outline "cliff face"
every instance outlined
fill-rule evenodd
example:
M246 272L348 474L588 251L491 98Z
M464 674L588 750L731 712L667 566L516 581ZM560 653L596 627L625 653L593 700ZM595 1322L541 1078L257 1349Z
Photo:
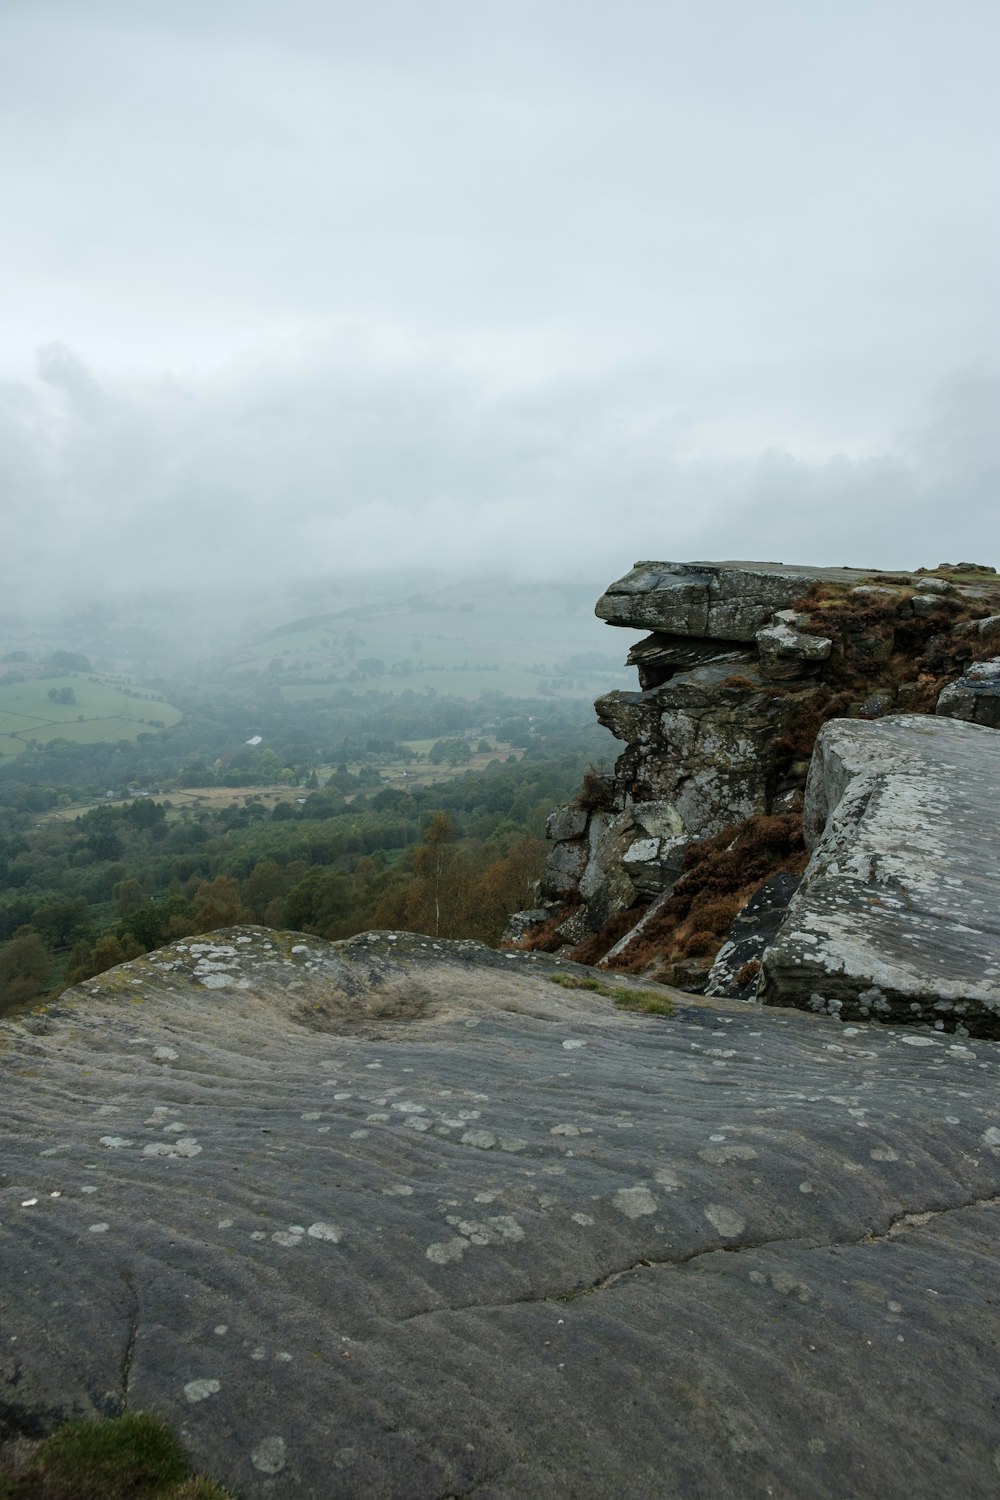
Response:
M599 599L596 613L614 626L651 631L627 655L638 671L639 691L610 693L595 704L599 718L625 746L611 778L589 775L575 804L553 813L547 830L553 845L541 891L543 906L522 918L513 931L523 942L614 967L649 968L673 982L699 986L738 909L767 876L782 876L770 905L787 900L807 861L800 828L805 781L817 732L830 719L880 720L888 715L938 712L988 725L997 721L996 665L983 660L1000 648L1000 582L992 571L964 564L927 574L871 574L849 569L791 568L777 563L639 563Z

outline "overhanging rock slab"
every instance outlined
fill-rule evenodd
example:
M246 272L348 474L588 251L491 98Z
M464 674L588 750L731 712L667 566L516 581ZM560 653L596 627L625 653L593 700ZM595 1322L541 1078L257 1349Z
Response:
M1000 732L953 720L912 715L872 722L832 721L818 736L806 790L806 837L813 853L802 883L763 962L760 996L767 1004L802 1006L850 1018L902 1021L996 1038L1000 1034Z

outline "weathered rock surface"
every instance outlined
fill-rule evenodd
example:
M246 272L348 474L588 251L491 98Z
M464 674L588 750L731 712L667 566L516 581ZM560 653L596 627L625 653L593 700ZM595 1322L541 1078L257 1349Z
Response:
M69 992L50 1011L0 1026L5 1111L0 1230L4 1426L43 1430L63 1417L146 1407L175 1424L196 1463L252 1497L525 1500L683 1495L693 1500L993 1497L999 1477L996 1411L1000 1047L792 1013L683 1005L672 1018L625 1015L600 996L562 990L545 979L552 962L406 936L367 936L342 945L239 928L165 950Z
M1000 727L1000 692L995 670L973 659L992 649L999 615L978 618L1000 598L994 574L979 568L941 577L746 562L640 562L601 597L596 612L614 625L651 628L653 633L632 646L627 660L637 667L640 692L611 692L594 705L600 720L624 745L603 795L560 810L548 821L553 847L539 897L549 905L541 942L585 943L584 955L627 964L649 962L649 911L671 892L684 870L689 847L753 818L800 814L812 741L820 724L835 716L882 719L896 713L931 712L939 691L938 713ZM666 811L674 826L653 836L643 828L645 807ZM667 949L664 974L685 956L689 932ZM522 922L511 927L508 940L531 942L531 926ZM712 929L701 937L721 943L724 930Z
M611 624L727 641L752 641L757 631L768 623L775 612L789 608L817 578L830 577L843 581L862 576L847 569L820 569L798 568L776 563L680 563L639 561L627 575L611 584L596 606L596 614Z
M731 926L728 938L716 955L704 989L706 995L745 999L755 999L761 960L768 945L776 935L785 917L790 899L800 884L800 877L780 872L763 883L737 915Z
M758 995L769 1004L804 1004L845 1017L926 1022L940 1029L1000 1037L1000 798L1000 736L994 730L945 718L909 715L868 723L832 721L817 738L806 790L804 836L813 853L779 932L765 953Z
M936 714L1000 729L1000 657L971 665L961 678L945 687L939 696L936 707Z

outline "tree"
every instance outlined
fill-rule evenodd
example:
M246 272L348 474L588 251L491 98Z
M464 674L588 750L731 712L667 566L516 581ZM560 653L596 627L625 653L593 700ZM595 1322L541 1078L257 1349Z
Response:
M242 884L242 899L251 912L255 920L262 922L266 920L265 914L271 904L283 896L287 886L287 880L281 867L272 859L264 859L258 861Z
M85 897L79 896L60 901L46 903L35 910L32 919L33 927L51 948L67 947L78 940L88 937L91 931L91 918L89 905Z
M207 932L219 928L241 924L251 919L251 914L242 904L236 880L232 877L220 875L210 882L202 882L195 891L193 929L198 932Z
M141 955L143 950L139 943L128 937L123 940L111 932L105 932L91 948L88 944L78 943L72 952L66 978L68 986L99 974Z
M441 936L442 907L451 893L449 877L454 868L454 825L448 813L438 812L432 817L425 833L424 840L414 853L413 861L416 878L416 888L413 893L412 905L415 912L427 906L433 914L433 935Z
M139 883L133 876L113 886L113 896L117 912L120 917L127 917L144 904L147 898L145 893Z
M37 998L46 992L50 979L50 958L40 937L31 927L23 926L15 933L13 938L0 952L0 1014Z
M499 944L511 913L535 904L535 883L542 877L548 847L544 840L525 835L496 860L468 887L463 935L475 937L491 945Z

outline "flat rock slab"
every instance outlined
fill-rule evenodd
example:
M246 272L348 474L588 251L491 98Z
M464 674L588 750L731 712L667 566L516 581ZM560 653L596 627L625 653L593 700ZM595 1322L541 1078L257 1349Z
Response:
M602 996L549 983L555 962L389 933L340 944L237 928L166 949L66 993L55 1008L0 1026L5 1113L0 1208L3 1409L7 1431L46 1430L64 1416L152 1409L176 1427L199 1469L217 1473L243 1497L397 1497L402 1500L643 1497L993 1497L1000 1479L1000 1435L996 1418L1000 1049L996 1044L841 1023L800 1013L683 1003L671 1018L624 1013Z
M804 1005L848 1018L895 1020L1000 1037L1000 735L993 729L946 718L910 714L872 722L837 720L826 725L817 739L806 788L805 832L812 854L802 883L790 902L786 918L764 956L760 994L767 1003Z
M802 596L813 581L821 578L845 583L856 582L868 576L858 570L798 567L772 562L700 562L688 563L645 561L637 562L628 574L610 585L596 605L596 615L611 624L678 635L729 641L753 641L758 630L769 624L774 612L786 609Z

